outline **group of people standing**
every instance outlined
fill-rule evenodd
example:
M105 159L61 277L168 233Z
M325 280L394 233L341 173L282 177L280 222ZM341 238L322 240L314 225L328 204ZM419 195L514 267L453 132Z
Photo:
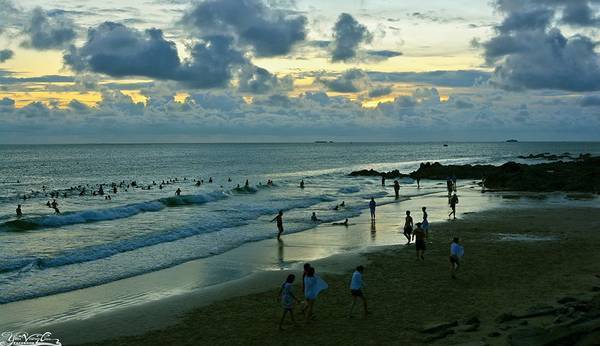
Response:
M278 295L282 305L283 313L279 323L279 329L283 331L283 324L288 313L292 321L295 325L294 308L297 303L302 305L301 311L306 324L310 323L310 321L315 320L314 311L315 303L319 294L328 288L328 284L320 277L316 274L315 269L310 263L305 263L303 269L302 284L303 301L296 297L293 291L293 285L295 278L295 274L289 274L281 286ZM359 265L353 273L350 282L349 288L352 299L352 303L350 310L349 317L352 318L357 300L361 300L363 304L363 311L365 315L369 314L367 306L367 301L364 295L363 290L364 285L362 277L364 270L363 266Z

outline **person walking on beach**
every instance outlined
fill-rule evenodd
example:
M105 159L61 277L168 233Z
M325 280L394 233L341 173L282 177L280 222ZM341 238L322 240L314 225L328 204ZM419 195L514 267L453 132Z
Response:
M373 197L372 197L369 203L369 204L371 219L373 222L375 219L375 217L376 203Z
M423 217L422 224L421 222L421 227L425 232L428 236L429 227L428 216L427 210L426 212L426 207L422 207Z
M464 248L459 243L459 237L454 237L450 247L450 258L449 256L450 263L450 267L451 275L452 279L456 279L456 273L460 266L460 261L464 254Z
M454 219L456 219L456 204L460 203L457 196L455 192L450 199L449 202L451 209L451 211L448 216L453 216Z
M294 302L298 303L300 302L293 293L293 287L292 285L295 279L295 274L290 274L282 285L279 294L281 301L283 309L283 314L280 321L279 326L279 330L283 330L283 323L286 316L289 311L292 321L295 325L295 321L293 312Z
M403 229L403 233L406 238L407 238L407 242L406 245L409 245L411 241L411 236L413 229L413 220L411 216L410 215L410 211L406 211L405 225L404 225Z
M22 213L21 206L20 203L16 209L16 214L17 218L18 218L22 217Z
M394 186L395 198L398 199L399 199L399 195L400 187L399 183L396 179L394 182Z
M455 193L457 190L457 178L454 174L452 177L452 189Z
M350 292L353 299L352 305L350 311L349 317L352 318L353 316L353 312L357 299L361 299L363 303L363 310L365 318L369 313L367 306L367 301L362 290L364 286L362 276L364 271L364 267L360 264L356 269L352 275L350 286Z
M313 312L314 308L314 304L319 293L324 290L328 288L328 284L315 274L315 270L312 266L308 268L306 276L304 278L304 293L306 301L305 318L307 325L311 319L314 319Z
M281 235L284 231L283 225L283 221L282 216L283 216L283 212L281 209L278 214L275 218L270 221L272 222L277 221L278 234L277 235L277 240L281 240Z
M418 175L416 178L417 186L417 188L420 189L420 178Z
M451 179L449 175L447 178L447 186L448 196L450 196L452 192L453 188L453 184Z
M416 223L416 228L413 233L413 239L415 242L417 259L424 260L424 253L426 249L426 245L427 233L423 230L422 225L421 223Z

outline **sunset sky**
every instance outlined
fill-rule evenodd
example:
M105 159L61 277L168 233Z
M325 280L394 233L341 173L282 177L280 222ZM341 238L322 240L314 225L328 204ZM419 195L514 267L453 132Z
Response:
M458 141L519 139L524 140L600 140L600 0L457 0L453 1L315 0L130 0L125 2L112 0L0 0L0 143L195 142L267 142L328 140L347 141Z

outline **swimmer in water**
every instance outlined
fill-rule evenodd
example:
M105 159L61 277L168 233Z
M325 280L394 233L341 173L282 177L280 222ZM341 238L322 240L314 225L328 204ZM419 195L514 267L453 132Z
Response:
M304 189L305 186L304 181L305 180L301 180L300 184L300 188L303 189Z
M348 219L346 218L344 222L336 222L332 223L332 225L345 226L349 226Z
M180 196L182 191L181 190L179 187L176 191L176 195L179 196Z
M321 220L317 218L316 214L314 211L311 216L311 221L314 222L321 222Z

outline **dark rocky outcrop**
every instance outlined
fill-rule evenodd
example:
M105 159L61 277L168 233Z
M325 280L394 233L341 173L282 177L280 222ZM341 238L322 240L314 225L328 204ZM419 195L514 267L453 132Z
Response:
M472 179L481 180L485 189L490 190L550 192L554 191L567 191L600 193L600 157L594 157L587 155L580 155L581 159L565 162L561 161L531 165L509 162L500 166L486 165L443 165L439 163L421 163L419 169L407 175L396 170L389 172L378 172L374 170L366 170L351 172L352 176L383 176L390 178L405 177L443 180L450 176L454 176L458 179Z

